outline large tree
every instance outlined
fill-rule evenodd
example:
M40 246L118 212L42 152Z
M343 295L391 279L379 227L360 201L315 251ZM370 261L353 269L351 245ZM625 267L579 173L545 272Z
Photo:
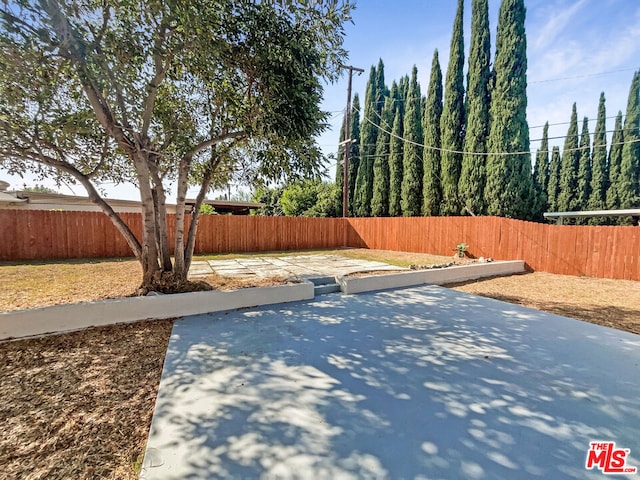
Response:
M324 217L337 217L342 213L339 209L338 199L340 193L336 183L324 183L317 180L304 180L306 181L296 182L283 189L281 194L280 203L284 215L289 216Z
M465 132L464 85L463 69L464 65L463 14L463 0L458 0L457 10L454 22L451 42L450 57L446 77L443 112L441 117L442 151L441 158L442 202L440 210L441 215L455 215L461 213L462 205L458 196L458 185L462 163L462 153Z
M389 163L390 145L390 140L393 127L395 107L396 86L394 82L391 92L391 96L386 97L382 111L380 122L380 130L378 134L375 155L373 177L373 192L371 206L371 212L372 216L389 216L390 167Z
M548 135L549 125L547 121L543 128L543 134L540 147L536 154L536 162L533 174L534 188L536 195L536 219L540 220L544 211L548 206L547 192L549 180L549 148Z
M558 198L560 187L560 182L561 158L559 146L554 146L552 149L552 153L549 168L549 178L546 193L547 191L547 202L548 208L551 212L555 212L559 211L558 204Z
M578 209L578 167L580 160L580 148L578 145L578 113L576 109L576 105L574 102L571 112L571 118L564 142L564 147L562 151L562 163L560 167L560 182L558 194L558 209L562 212L572 212Z
M359 168L360 158L360 141L359 143L361 125L360 118L360 101L358 93L355 93L352 104L352 109L350 117L350 136L352 140L348 168L348 211L349 215L354 215L354 200L356 184L357 174Z
M345 138L346 131L345 129L345 125L347 118L346 114L341 125L339 136L339 143L338 148L336 165L335 182L338 188L341 192L343 191L344 181L344 168L343 170L344 163L345 147L349 147L351 145L346 145ZM342 211L343 199L341 194L338 202L338 206L341 212Z
M580 142L580 154L577 179L577 208L580 210L585 210L587 206L588 201L591 191L591 165L590 136L588 124L589 121L587 117L584 117ZM577 223L587 223L581 219L580 219Z
M475 155L471 153L486 153L486 146L489 122L489 80L491 75L490 68L490 36L488 10L488 0L472 0L472 11L471 41L467 79L466 114L466 127L464 137L464 152L470 152L463 155L458 191L458 195L465 211L478 215L485 213L485 205L483 195L487 173L485 169L486 155Z
M333 2L271 2L204 0L177 0L169 2L133 2L118 0L99 2L65 2L61 0L7 0L0 8L0 163L11 172L37 171L44 176L55 175L78 182L120 231L143 268L142 290L178 291L184 288L195 242L199 205L212 185L227 181L227 176L240 171L248 181L261 177L276 179L289 172L312 173L322 162L313 138L323 130L327 115L318 108L322 97L322 77L332 78L346 53L342 50L343 28L351 7ZM139 189L142 203L142 235L138 239L129 227L103 199L97 186L101 181L133 180ZM171 183L176 189L175 241L171 247L165 204ZM199 186L196 207L189 223L185 219L185 200L189 184Z
M423 163L423 193L422 214L426 216L437 216L440 212L440 205L442 197L440 177L441 145L441 137L440 120L443 108L443 94L442 75L437 50L435 50L433 57L426 104L423 121L424 140Z
M369 77L366 87L363 116L360 131L360 157L355 181L355 185L353 201L353 208L355 216L365 217L370 215L370 202L371 196L368 192L372 192L373 159L375 152L379 120L375 114L377 97L376 90L376 71L375 66L371 66Z
M609 151L608 168L608 187L606 195L606 203L607 209L620 209L620 196L618 190L624 138L624 133L622 125L622 113L620 110L616 117L611 146Z
M401 195L401 206L403 216L417 216L421 215L422 195L422 158L423 153L422 148L423 137L421 121L421 96L420 89L417 79L417 69L414 65L412 72L405 104L404 125L404 143L403 176Z
M348 170L347 174L348 178L348 212L352 213L353 205L353 193L355 188L355 184L359 161L359 153L360 145L358 140L349 143L345 141L345 125L343 121L340 132L340 143L338 149L338 154L336 169L336 183L340 191L343 191L344 172L343 165L345 152L345 148L350 148ZM358 93L354 94L350 116L350 126L349 131L351 139L359 139L360 131L360 105ZM339 210L342 211L342 201L343 197L341 192L339 202Z
M525 23L526 11L523 0L502 0L499 12L493 77L494 85L491 92L490 119L488 143L487 174L487 181L484 193L488 214L529 220L533 215L534 192L531 170L529 131L526 117L527 99L526 91L527 83L527 64Z
M390 138L389 155L390 186L389 197L389 216L402 216L402 211L401 203L402 193L404 147L402 138L404 134L403 121L403 106L396 101L396 105L392 133Z
M640 206L640 190L639 186L640 158L640 72L635 72L629 93L624 125L624 142L622 150L622 155L619 179L618 180L618 190L620 198L620 208L635 208Z
M606 196L608 175L607 168L607 149L606 126L606 115L605 96L603 91L600 95L597 120L593 139L592 158L592 174L590 187L591 191L586 208L589 210L604 210L606 207Z

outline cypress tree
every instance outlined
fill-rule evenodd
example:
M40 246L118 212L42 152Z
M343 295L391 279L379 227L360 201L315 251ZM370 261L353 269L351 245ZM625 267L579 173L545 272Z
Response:
M352 104L352 109L350 117L350 137L356 141L352 142L349 160L348 171L348 186L349 190L348 194L349 210L349 215L354 215L354 198L357 173L359 168L360 158L360 148L358 140L360 136L360 104L359 95L355 92Z
M533 175L534 187L537 199L536 202L536 219L539 220L542 218L542 214L548 207L547 193L549 180L549 151L548 136L549 124L546 122L543 129L543 134L540 148L536 154L536 163Z
M578 189L577 194L577 210L585 210L590 196L591 173L591 167L590 136L588 124L588 118L584 116L580 144L580 152L577 182ZM582 224L586 223L585 219L578 219L577 223Z
M390 141L390 153L389 160L390 180L389 203L389 216L402 216L401 200L402 196L403 166L404 148L402 138L404 134L402 108L398 107L395 112L392 134Z
M378 137L378 126L380 123L377 113L377 109L378 95L377 91L378 79L375 66L372 66L367 84L367 91L364 102L364 115L360 129L360 163L358 166L358 173L356 177L356 186L353 199L353 212L356 217L367 217L371 215L371 198L373 195L373 161L376 151L376 140Z
M421 214L422 196L422 149L419 145L423 143L423 138L421 122L421 98L420 89L417 79L417 69L414 64L405 103L404 128L404 139L403 178L401 196L401 208L404 216L417 216Z
M401 113L404 117L405 103L407 98L409 87L410 80L407 74L400 79L399 84L399 91L400 103L402 106L402 111Z
M441 118L442 151L441 160L442 200L440 212L443 215L455 215L461 213L462 205L458 196L458 184L460 177L462 162L462 154L451 151L461 152L463 148L465 123L464 114L464 86L463 82L464 52L463 27L463 0L458 0L456 16L454 21L449 63L447 70L443 112Z
M638 182L638 176L640 169L640 124L639 96L640 92L640 72L635 72L629 94L624 126L624 144L622 150L622 156L618 186L618 190L620 198L620 209L639 207L640 197L640 192Z
M373 179L373 189L371 209L372 216L389 216L390 170L389 160L390 146L390 133L393 129L394 115L395 91L393 91L396 87L395 82L392 87L392 94L385 99L381 115L380 130L378 134L374 164Z
M493 77L494 85L491 92L490 125L487 147L489 152L496 154L487 156L487 180L484 193L488 214L524 219L532 218L534 198L529 139L529 131L526 116L527 99L526 92L527 80L526 73L527 67L525 21L526 11L523 0L503 0L499 12Z
M344 159L344 153L345 145L342 143L345 139L345 128L346 116L345 114L340 130L338 151L337 154L336 173L335 177L336 185L340 193L338 204L338 208L339 212L342 212L343 198L342 194L344 182L344 173L343 169Z
M467 79L466 114L466 125L463 151L468 152L486 153L486 148L489 120L489 101L490 57L490 38L488 8L488 0L472 0L472 11L471 41ZM485 156L467 154L463 156L458 191L459 198L466 210L478 214L486 213L483 195L486 178L485 164L487 160Z
M376 88L375 86L376 100L375 107L378 119L379 121L381 115L385 100L389 95L389 91L386 86L385 82L384 69L384 65L382 59L379 59L378 65L376 69Z
M592 174L590 187L591 191L587 205L587 210L602 210L606 208L607 172L606 117L605 96L603 91L600 95L597 120L593 140L592 165ZM595 223L595 219L591 219L589 223Z
M433 56L427 99L423 121L424 141L425 147L423 151L423 193L422 214L426 216L437 216L440 212L441 196L440 171L441 153L440 155L441 139L440 121L443 108L442 100L443 94L442 76L437 49Z
M567 135L565 139L560 174L560 181L557 208L561 211L576 211L578 204L577 179L580 155L578 133L577 115L576 104L574 103L572 109L570 124Z
M559 211L558 206L558 200L560 181L561 160L560 151L558 146L553 146L549 170L549 178L547 188L547 202L549 211L555 212Z
M606 203L607 209L620 209L620 196L618 191L624 138L624 134L622 126L622 113L620 110L616 116L614 131L612 138L612 142L609 153L608 170L608 187L606 195Z

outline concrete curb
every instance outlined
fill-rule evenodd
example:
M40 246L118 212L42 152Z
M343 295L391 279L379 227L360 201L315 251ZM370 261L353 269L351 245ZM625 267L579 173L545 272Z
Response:
M525 272L525 265L523 259L513 261L501 261L457 266L439 269L421 270L401 273L363 277L341 277L337 279L343 293L351 294L386 289L397 288L425 284L425 283L439 285L450 283L466 281L485 277L507 275Z
M144 297L136 297L54 306L27 310L0 312L0 340L38 336L79 330L90 327L127 323L148 319L160 319L185 316L247 307L314 299L314 286L310 281L297 284L280 286L248 288L230 291L214 291Z

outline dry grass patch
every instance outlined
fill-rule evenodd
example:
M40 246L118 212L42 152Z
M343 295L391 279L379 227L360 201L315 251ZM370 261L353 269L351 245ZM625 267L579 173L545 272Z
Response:
M131 259L88 260L68 260L56 262L32 262L20 264L0 264L0 290L3 294L0 298L0 311L15 310L40 307L59 304L98 300L128 296L134 293L139 286L141 277L141 268L138 262Z
M79 332L28 340L0 343L0 368L2 372L0 415L3 431L0 440L0 461L3 478L38 479L105 479L132 480L138 477L140 462L146 443L167 345L173 321L168 320L96 328Z
M275 286L296 283L294 280L279 276L269 277L231 277L218 275L214 273L214 274L201 277L198 277L198 280L205 281L219 290L232 290L246 288Z
M640 282L549 274L541 272L479 280L447 286L458 290L525 306L618 329L640 334Z
M452 260L452 256L444 256L428 254L403 252L380 250L358 249L343 249L331 251L332 254L344 256L350 258L382 262L401 267L408 267L413 264L424 265L428 265L445 263Z

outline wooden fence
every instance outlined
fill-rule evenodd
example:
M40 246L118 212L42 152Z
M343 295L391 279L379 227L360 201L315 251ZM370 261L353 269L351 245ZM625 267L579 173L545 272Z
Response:
M522 259L531 269L553 273L636 280L640 280L640 227L600 226L560 226L521 221L496 217L418 217L414 218L359 218L349 219L348 244L352 246L389 250L452 255L457 243L466 242L469 246L468 253L475 258L482 256L502 260Z
M494 217L351 218L345 219L231 216L203 216L200 221L195 253L210 253L337 248L344 246L450 255L458 243L464 242L469 245L469 255L491 257L497 259L522 259L534 270L563 274L640 280L640 228L611 226L562 226L541 224ZM65 258L95 258L132 256L128 246L107 217L100 212L76 212L0 210L0 260L8 261ZM142 231L140 214L121 214L137 236ZM173 216L169 216L170 238L173 239Z
M131 257L132 253L124 239L106 215L99 212L16 210L0 210L0 261L57 259L62 258L92 258ZM345 232L343 219L327 219L282 217L222 216L204 215L200 217L195 253L214 253L332 248L345 246ZM140 238L142 230L141 214L123 213L121 217L132 229L135 235ZM175 216L170 214L167 219L170 243L173 247Z

